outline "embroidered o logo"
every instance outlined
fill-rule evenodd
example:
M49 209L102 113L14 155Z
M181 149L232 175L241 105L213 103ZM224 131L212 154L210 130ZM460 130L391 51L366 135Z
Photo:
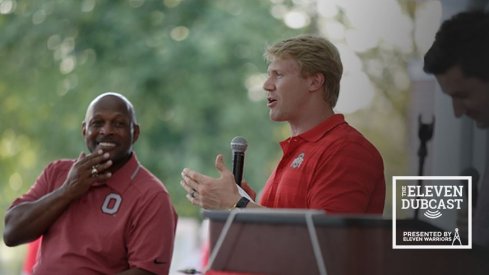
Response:
M102 212L111 215L117 213L119 209L120 205L122 201L122 197L118 194L114 193L109 193L105 198L104 202L102 206Z
M300 166L304 160L304 158L305 154L303 153L302 153L298 155L294 160L290 166L295 169L300 167Z

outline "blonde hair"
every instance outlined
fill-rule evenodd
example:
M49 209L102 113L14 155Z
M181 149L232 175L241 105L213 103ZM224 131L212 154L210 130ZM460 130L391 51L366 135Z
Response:
M339 95L340 83L343 71L343 67L338 50L331 42L321 37L310 35L303 35L281 41L267 48L264 54L265 59L269 62L276 58L285 58L290 57L296 60L300 67L302 76L306 76L318 73L324 74L325 80L324 97L332 109L335 106Z

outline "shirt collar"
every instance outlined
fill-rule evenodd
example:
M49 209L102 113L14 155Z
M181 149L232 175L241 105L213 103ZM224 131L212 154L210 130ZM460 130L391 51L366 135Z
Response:
M345 124L344 115L340 114L334 114L323 121L319 124L313 128L301 134L296 137L291 137L284 141L288 141L293 138L298 138L303 139L308 142L315 142L317 141L333 129L342 124Z
M132 152L130 159L121 167L113 173L112 177L107 180L106 184L111 188L120 193L123 193L129 186L131 182L139 171L140 165L135 153L136 152Z

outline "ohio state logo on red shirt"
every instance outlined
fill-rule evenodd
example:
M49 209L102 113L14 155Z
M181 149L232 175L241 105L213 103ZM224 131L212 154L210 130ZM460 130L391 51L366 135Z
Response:
M291 167L295 169L300 167L300 166L302 163L304 159L305 154L303 153L302 153L298 155L294 160L291 165Z
M120 206L122 201L122 197L118 194L114 193L111 193L106 196L102 206L102 212L106 214L112 215L118 212Z

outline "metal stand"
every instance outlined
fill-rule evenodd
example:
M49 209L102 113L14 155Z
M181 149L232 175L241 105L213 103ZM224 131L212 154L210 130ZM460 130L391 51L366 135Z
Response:
M418 175L423 177L424 171L424 167L425 159L428 153L427 146L427 142L432 139L435 122L435 116L431 123L426 124L422 122L421 114L418 117L418 135L420 142L420 146L418 150L418 160L419 158ZM419 212L419 208L416 208L415 210L414 219L418 219ZM423 186L423 180L418 180L418 186Z

